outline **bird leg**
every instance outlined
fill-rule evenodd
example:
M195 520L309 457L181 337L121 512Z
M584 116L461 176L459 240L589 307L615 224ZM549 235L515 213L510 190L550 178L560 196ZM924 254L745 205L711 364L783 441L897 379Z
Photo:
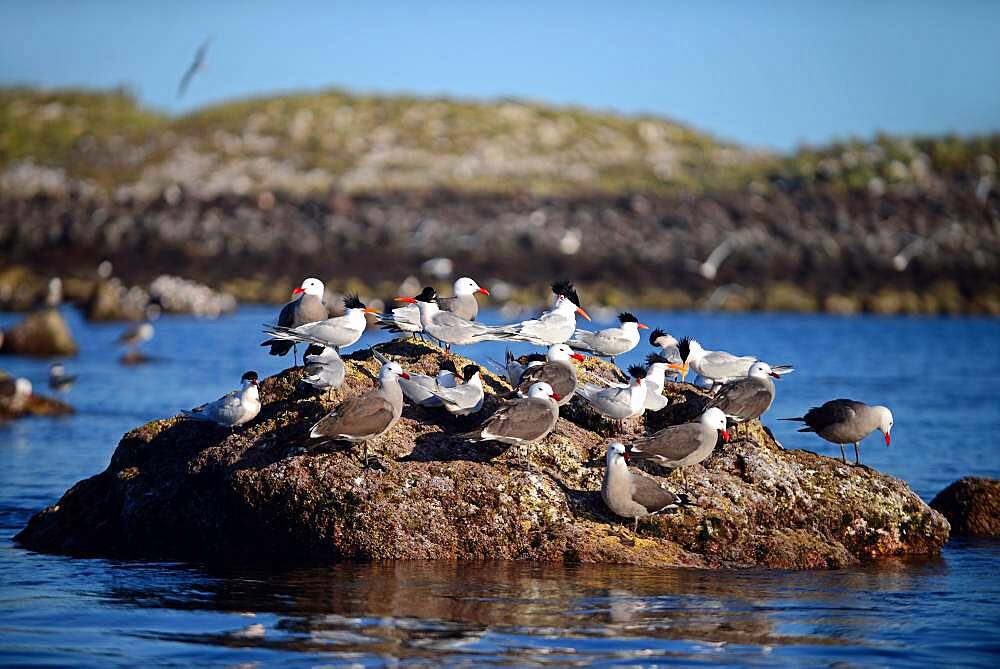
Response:
M856 457L856 465L860 465L859 445L857 441L856 443L855 441L854 446Z
M637 527L639 519L637 515L635 518L634 516L633 529L633 534L637 534Z
M840 448L842 457L842 461L845 465L846 463L846 456L844 450L843 444L840 444Z
M297 352L297 343L293 343L293 367L297 367L298 365ZM304 358L303 361L304 363Z

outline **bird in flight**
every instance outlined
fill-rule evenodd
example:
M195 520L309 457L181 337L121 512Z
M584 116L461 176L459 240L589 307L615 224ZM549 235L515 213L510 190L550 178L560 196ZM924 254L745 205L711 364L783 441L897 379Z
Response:
M194 59L184 74L180 82L177 93L177 98L184 95L191 81L196 73L205 68L206 59L206 55L212 39L210 38L202 43L197 50Z

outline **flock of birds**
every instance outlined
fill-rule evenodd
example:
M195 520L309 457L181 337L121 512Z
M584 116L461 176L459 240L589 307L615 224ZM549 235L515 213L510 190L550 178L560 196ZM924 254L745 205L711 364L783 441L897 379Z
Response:
M373 351L381 366L378 385L373 390L343 401L311 427L310 438L366 444L389 431L402 415L404 399L423 407L441 407L454 416L469 416L482 410L485 394L478 364L456 369L449 356L452 347L490 341L523 342L546 348L545 352L516 357L508 350L505 361L491 360L516 391L474 430L460 436L470 441L491 441L523 448L546 437L555 427L561 406L578 394L600 415L619 422L668 405L662 390L668 377L684 382L693 370L696 383L711 388L712 398L696 421L666 428L638 439L628 446L616 441L608 445L602 495L609 508L619 516L635 520L682 504L685 496L669 491L661 479L627 465L630 459L647 460L674 470L705 461L721 439L729 441L728 425L758 418L770 408L775 396L774 379L794 370L790 366L772 365L757 358L704 349L695 339L677 339L660 329L652 329L648 342L657 350L646 358L646 365L629 367L627 380L579 384L574 363L584 359L584 353L613 360L637 347L647 326L630 313L620 313L618 326L595 331L577 328L577 315L590 321L571 282L552 283L552 305L538 317L498 327L479 323L477 294L490 294L467 276L454 282L452 297L441 297L429 286L415 296L396 298L404 305L385 314L366 306L355 294L344 297L345 314L331 318L323 301L326 286L318 279L307 277L282 309L275 324L264 327L269 338L262 343L274 355L284 355L303 344L304 382L318 389L337 389L345 380L345 365L339 353L359 340L367 327L367 315L375 316L384 328L411 336L430 336L445 346L444 365L434 377L405 371L400 363ZM857 464L861 464L858 443L877 428L889 445L893 418L888 408L839 398L789 420L804 422L803 430L840 445L845 464L844 444L854 443ZM242 388L181 415L233 428L254 419L261 409L257 372L249 371L242 376Z

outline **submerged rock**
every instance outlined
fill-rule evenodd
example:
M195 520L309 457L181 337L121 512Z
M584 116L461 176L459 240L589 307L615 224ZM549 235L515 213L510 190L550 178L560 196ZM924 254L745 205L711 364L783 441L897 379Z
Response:
M607 438L585 426L592 419L577 397L566 407L552 435L530 448L534 471L526 471L521 453L496 444L470 444L457 437L482 419L456 420L443 411L407 406L397 426L370 446L374 459L365 465L359 448L336 443L318 446L307 437L310 426L340 401L374 386L377 366L368 349L347 357L347 381L336 392L317 394L300 384L302 369L290 369L261 382L261 415L235 432L174 417L151 422L124 435L106 471L74 485L58 503L38 513L16 539L31 549L79 554L203 557L223 554L328 559L502 559L702 566L836 567L882 556L937 553L948 537L948 523L897 478L804 451L784 451L757 420L733 430L733 442L720 445L703 466L690 467L686 476L693 504L670 514L641 520L638 533L604 506L599 493ZM411 371L435 372L441 359L439 350L423 344L396 341L378 348ZM656 418L660 424L697 414L706 398L692 387L667 384L672 405ZM486 414L493 411L507 386L498 376L485 372ZM613 373L608 364L588 358L580 376ZM624 439L647 428L642 419L624 424ZM673 489L682 489L679 472L666 478Z
M1000 480L981 477L964 477L951 484L939 493L931 502L931 507L942 513L948 519L954 534L975 536L1000 537Z
M78 350L67 323L60 312L54 308L44 308L29 315L16 325L3 331L0 340L0 352L44 357L73 356Z

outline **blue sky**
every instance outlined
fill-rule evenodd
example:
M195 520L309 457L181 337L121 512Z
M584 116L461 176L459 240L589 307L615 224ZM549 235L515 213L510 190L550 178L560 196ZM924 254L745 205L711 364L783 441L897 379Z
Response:
M727 139L782 149L883 130L895 133L979 133L1000 130L1000 2L929 2L889 0L862 2L559 2L265 2L12 2L0 0L0 21L6 27L0 45L0 84L129 86L150 106L176 112L231 98L331 87L370 92L400 92L482 99L509 96L630 113L647 112L674 118ZM200 42L212 34L208 69L194 81L186 97L176 99L177 82Z

